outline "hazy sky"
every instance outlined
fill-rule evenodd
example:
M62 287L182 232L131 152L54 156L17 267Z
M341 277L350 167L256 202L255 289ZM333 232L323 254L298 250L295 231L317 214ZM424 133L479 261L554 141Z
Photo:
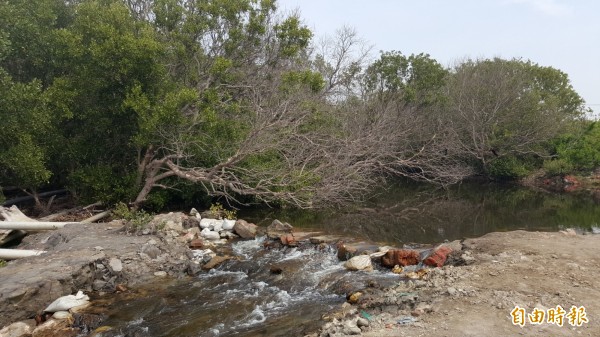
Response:
M278 0L280 9L287 11L298 8L306 24L319 36L331 34L344 25L355 28L360 36L373 45L375 57L380 50L397 50L405 54L426 52L445 66L460 58L496 57L509 58L518 57L531 60L541 65L555 67L567 73L575 89L596 112L600 112L600 1L594 0L375 0Z

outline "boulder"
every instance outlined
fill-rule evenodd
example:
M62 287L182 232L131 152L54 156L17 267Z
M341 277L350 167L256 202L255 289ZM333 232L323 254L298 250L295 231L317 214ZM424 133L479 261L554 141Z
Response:
M201 215L200 214L197 210L198 209L192 208L190 211L189 215L194 217L195 218L199 220L201 219Z
M109 263L109 267L113 273L117 273L122 271L123 267L121 260L117 258L110 258Z
M193 217L189 217L185 219L182 224L185 229L195 228L199 228L200 220L200 219Z
M51 319L36 327L33 331L31 337L75 337L80 333L79 329L69 327L69 323L65 320L57 320Z
M148 224L143 227L151 232L157 229L161 229L165 231L174 231L180 233L184 231L183 224L184 221L189 218L188 216L183 213L179 212L172 212L165 214L159 214L154 217Z
M256 236L258 226L241 219L238 219L235 223L234 227L233 228L234 232L242 238L245 239L254 239Z
M427 265L433 267L442 267L446 261L446 260L448 256L452 251L450 247L442 245L433 250L433 251L423 262Z
M356 271L362 270L369 271L373 271L373 268L370 256L366 255L361 255L357 256L354 256L344 263L345 268L349 270Z
M236 220L225 219L222 223L222 228L225 230L231 230L234 228L236 221Z
M232 231L228 230L222 230L220 233L220 237L225 239L230 240L238 237L238 235L234 234Z
M414 265L418 264L420 260L420 253L414 250L404 249L393 249L386 252L386 253L382 258L382 265L391 268L395 267L397 265L403 266Z
M32 333L32 327L27 324L23 322L16 322L6 326L0 330L0 337L30 337Z
M343 261L347 260L357 254L357 248L353 246L346 244L342 242L340 242L336 245L337 249L337 256L339 260Z
M206 239L209 240L219 240L220 238L220 236L218 232L210 230L209 228L206 228L201 231L201 236Z
M285 235L281 235L280 238L279 238L282 244L288 246L297 246L297 242L293 234L283 234Z
M202 269L207 270L213 269L214 268L226 261L231 259L231 257L229 256L214 256L209 262L202 266Z
M208 218L205 218L201 219L199 224L202 229L207 229L205 228L214 229L218 224L222 223L222 220L212 219Z
M292 233L293 228L290 224L286 223L283 223L277 219L272 222L272 224L267 227L267 236L272 239L278 239L281 235L288 234Z

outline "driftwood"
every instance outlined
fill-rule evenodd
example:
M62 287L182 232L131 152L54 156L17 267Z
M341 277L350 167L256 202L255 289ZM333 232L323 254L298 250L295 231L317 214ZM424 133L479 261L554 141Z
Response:
M28 196L20 197L8 200L3 203L2 202L2 206L8 206L27 201L34 200L36 196L30 195L32 196ZM53 196L66 193L69 192L65 189L61 189L61 190L50 191L37 194L37 198L42 197Z
M8 249L1 249L0 247L0 259L5 260L11 260L15 259L41 255L42 254L46 252L44 251L34 250L30 250Z
M35 221L24 214L15 206L7 208L0 206L0 218L2 218L6 221L23 221L28 222ZM26 236L28 234L24 231L20 230L13 230L12 229L4 230L0 229L0 247L14 240L18 240Z
M0 229L9 230L24 230L29 231L48 230L52 230L62 228L68 224L81 224L81 222L59 222L25 221L0 221Z
M104 211L82 221L81 223L92 223L104 218L108 217L111 213L111 211Z
M105 211L95 215L81 222L51 222L49 221L69 212L70 210L57 213L41 219L42 221L38 221L27 216L21 212L18 207L13 205L13 206L9 208L0 206L0 220L4 219L4 221L0 221L0 246L3 246L12 241L19 240L26 236L28 231L51 230L61 228L70 223L76 224L79 223L90 223L97 221L110 215L110 211ZM82 209L85 209L100 205L96 202L95 204L89 205Z
M19 221L30 222L34 222L37 221L31 218L30 218L20 211L18 207L17 206L13 206L9 208L3 207L0 206L0 217L1 217L6 221Z
M74 210L68 210L57 213L41 219L46 221L40 221L30 218L21 212L18 207L13 205L12 207L8 208L0 206L0 217L5 220L0 222L0 246L4 245L14 240L20 239L27 235L27 231L53 230L61 228L68 224L74 224L91 223L97 221L110 215L111 211L104 211L80 222L52 222L46 220L55 218ZM3 249L0 255L0 259L6 260L38 255L45 253L42 251L28 251L8 249ZM99 202L85 207L83 209L99 206Z
M102 203L101 202L97 202L84 207L77 207L65 210L40 218L39 220L44 221L51 221L61 216L74 212L81 210L87 210L87 209L102 205ZM87 222L88 218L83 222Z

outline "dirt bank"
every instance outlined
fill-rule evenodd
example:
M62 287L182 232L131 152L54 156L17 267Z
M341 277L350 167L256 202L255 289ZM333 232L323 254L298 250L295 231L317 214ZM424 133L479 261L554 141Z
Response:
M600 235L576 235L572 232L560 233L547 233L515 231L504 233L491 233L479 238L465 240L463 253L468 251L473 258L468 266L448 266L432 270L421 280L415 280L384 291L379 295L345 308L345 318L325 326L324 331L315 335L343 336L344 320L356 321L358 316L370 316L369 327L363 327L362 336L445 336L449 337L480 336L600 336L600 291L598 287L600 276ZM536 308L546 313L543 324L533 324L526 318L523 326L513 325L511 312L517 305L529 314ZM567 319L571 306L584 307L588 322L578 326L572 326ZM562 327L547 322L549 310L555 309L559 305L566 311Z
M31 318L60 296L76 293L78 290L102 292L113 292L118 284L129 286L145 283L156 277L155 273L177 277L184 276L190 260L187 255L189 251L186 246L173 240L165 240L165 233L142 235L129 235L124 231L122 222L115 221L107 223L68 225L59 231L43 232L26 237L18 248L44 250L48 252L43 255L9 262L5 267L0 268L0 327L15 321Z

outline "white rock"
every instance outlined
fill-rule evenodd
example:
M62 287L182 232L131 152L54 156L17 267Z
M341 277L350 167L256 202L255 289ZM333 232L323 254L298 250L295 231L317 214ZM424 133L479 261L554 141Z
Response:
M72 319L73 317L71 313L67 311L56 311L52 316L52 318L59 320L66 319Z
M224 220L223 221L222 228L225 230L232 230L235 225L236 221L237 220L232 220L226 219Z
M344 266L349 270L357 271L358 270L373 271L373 265L372 267L371 257L368 255L359 255L353 257L347 261L345 262Z
M168 274L164 271L158 271L154 273L155 276L160 277L166 277L167 275Z
M220 238L220 236L218 232L212 231L210 229L206 228L201 231L201 236L206 239L211 240L219 240Z
M110 269L114 272L121 272L122 270L123 269L121 260L117 258L111 258L109 261L109 265Z
M216 224L222 222L222 220L210 219L206 218L200 220L200 227L204 229L207 228L213 229L215 225Z
M213 231L218 232L222 231L223 229L223 221L221 220L217 220L217 222L215 222L212 228Z
M203 250L192 250L192 253L194 257L194 259L200 260L203 259L204 256L210 256L210 258L211 258L215 256L217 254L210 249L207 249Z
M89 297L81 291L77 291L79 292L75 295L69 295L63 296L57 299L48 306L44 311L53 313L59 311L66 311L74 307L80 306L89 303Z
M16 322L2 328L0 331L0 337L20 337L31 336L32 330L31 326L23 322Z

